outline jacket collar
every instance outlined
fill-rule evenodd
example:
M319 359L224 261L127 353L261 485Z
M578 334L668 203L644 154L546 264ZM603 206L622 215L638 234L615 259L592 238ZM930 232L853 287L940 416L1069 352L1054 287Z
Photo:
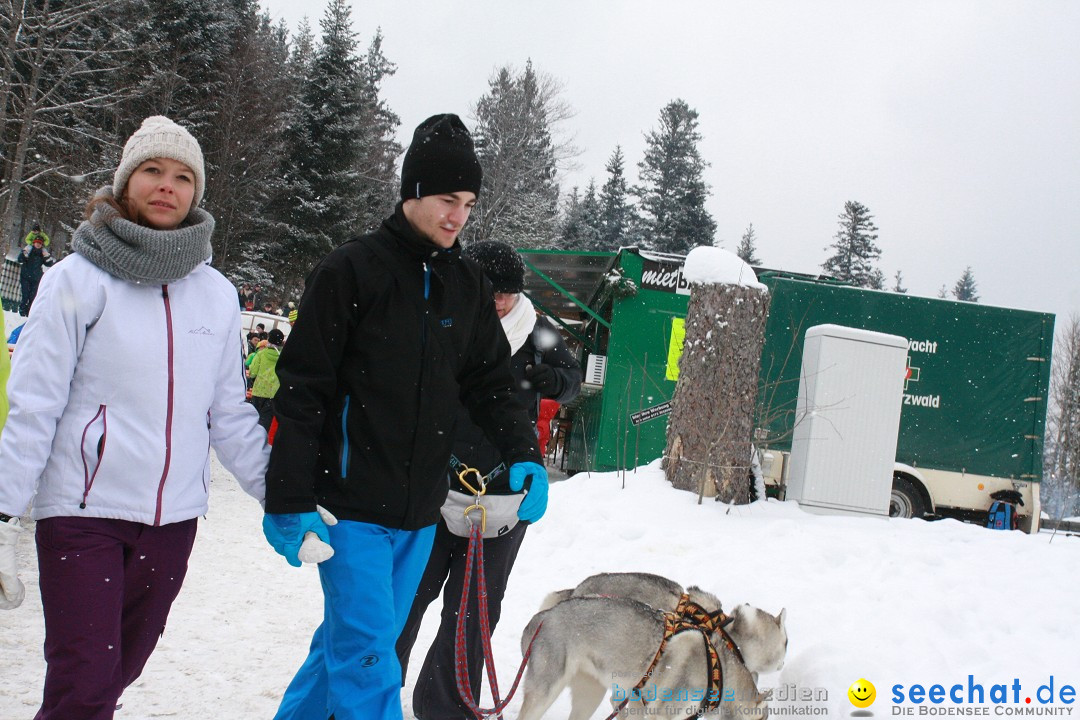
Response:
M410 256L421 262L438 263L446 263L455 262L460 258L461 250L460 240L455 239L454 245L449 248L442 248L416 232L406 218L403 212L403 201L399 201L393 215L384 220L383 227L389 234L398 240L401 248Z

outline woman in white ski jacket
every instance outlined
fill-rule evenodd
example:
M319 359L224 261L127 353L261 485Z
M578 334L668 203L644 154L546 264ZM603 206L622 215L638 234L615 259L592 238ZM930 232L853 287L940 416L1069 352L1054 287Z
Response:
M148 118L126 143L112 186L99 191L73 238L73 251L46 274L16 351L9 386L10 414L0 442L0 605L15 607L24 591L15 574L14 549L19 517L32 500L46 633L45 658L48 664L39 718L111 719L121 692L138 677L157 641L186 571L199 517L208 511L209 447L249 494L262 502L269 451L254 408L246 401L241 355L241 322L233 286L209 264L214 218L198 207L205 186L201 147L184 128L161 116Z

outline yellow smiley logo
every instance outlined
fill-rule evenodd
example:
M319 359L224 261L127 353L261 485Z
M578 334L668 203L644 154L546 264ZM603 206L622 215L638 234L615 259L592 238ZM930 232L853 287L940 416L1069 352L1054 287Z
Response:
M865 679L859 679L848 688L848 696L851 703L858 708L866 708L873 704L876 697L876 690L873 684Z

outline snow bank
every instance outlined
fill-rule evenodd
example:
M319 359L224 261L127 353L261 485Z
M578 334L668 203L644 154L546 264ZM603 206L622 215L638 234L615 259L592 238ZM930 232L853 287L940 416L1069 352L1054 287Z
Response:
M810 515L791 502L771 501L731 507L670 488L657 464L624 473L583 473L552 485L548 515L529 529L507 591L501 620L493 640L501 687L505 693L521 659L519 636L545 595L602 571L642 571L663 574L685 585L696 584L718 595L729 610L743 601L775 613L786 606L790 639L787 662L782 671L762 676L759 685L780 695L806 689L826 698L810 704L832 719L852 716L846 688L862 677L877 686L877 701L869 708L878 719L893 715L892 686L967 685L969 675L989 693L994 684L1010 685L1008 710L1066 708L1062 703L1041 707L1034 694L1054 676L1055 694L1065 685L1080 687L1080 658L1072 628L1080 612L1075 573L1080 564L1080 537L995 531L949 520L936 522ZM262 539L259 508L215 462L210 514L201 523L187 578L164 635L143 676L125 693L119 718L174 717L272 717L321 617L322 597L314 568L290 568ZM0 653L3 657L0 718L32 718L41 697L43 632L32 532L19 540L20 564L28 595L21 609L0 612ZM424 621L401 700L409 718L416 674L436 630L440 606L434 603ZM569 696L565 693L544 716L552 720L569 715ZM1023 688L1019 704L1010 702L1014 678ZM507 718L517 717L520 695L511 704ZM603 704L593 718L607 716Z

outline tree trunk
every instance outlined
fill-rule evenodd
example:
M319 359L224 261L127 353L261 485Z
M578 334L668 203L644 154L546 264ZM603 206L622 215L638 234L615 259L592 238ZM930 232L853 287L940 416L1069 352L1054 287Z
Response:
M19 23L16 34L8 36L0 50L5 56L0 63L1 98L5 106L0 115L0 128L7 143L0 152L0 233L7 240L3 250L19 248L22 232L15 232L16 219L27 215L23 197L25 191L32 190L39 196L49 197L49 179L72 161L84 142L100 139L96 126L88 126L82 115L110 106L120 94L117 90L102 89L100 95L87 95L77 92L90 78L103 76L114 68L100 65L102 59L116 54L118 64L124 48L111 46L101 16L111 14L116 0L96 0L71 4L47 0L43 2L21 4L11 21ZM44 138L52 138L54 157L40 146ZM88 42L80 35L93 25L95 42ZM10 3L0 0L8 8L13 7ZM43 162L41 155L51 156Z
M0 207L0 232L8 240L2 247L5 254L9 251L18 249L21 239L15 231L15 219L21 196L26 155L33 137L33 133L40 93L39 89L43 65L44 32L37 37L34 55L28 58L31 64L31 72L22 91L22 114L16 143L10 160L5 170L4 185L6 192L5 202Z
M684 346L679 366L679 379L672 401L672 410L667 429L667 445L664 464L667 479L677 488L708 495L716 494L721 501L742 504L749 502L749 478L754 411L758 387L760 359L770 298L766 290L734 285L709 284L693 286L685 324Z

